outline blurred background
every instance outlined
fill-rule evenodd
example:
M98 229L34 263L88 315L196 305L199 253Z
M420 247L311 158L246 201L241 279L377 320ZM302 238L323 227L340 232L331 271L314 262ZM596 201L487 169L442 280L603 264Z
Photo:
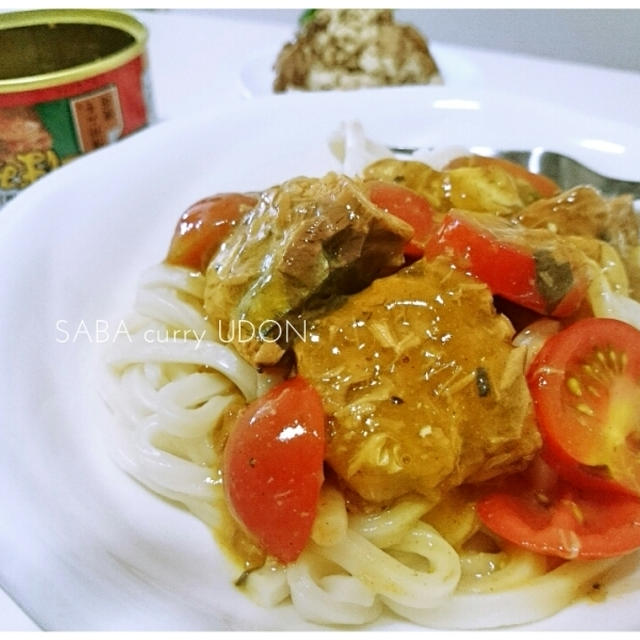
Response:
M430 40L447 43L514 52L640 72L640 9L397 9L395 13L396 21L412 23ZM289 23L294 27L301 10L283 9L245 9L241 10L216 10L225 14L258 21L273 21Z

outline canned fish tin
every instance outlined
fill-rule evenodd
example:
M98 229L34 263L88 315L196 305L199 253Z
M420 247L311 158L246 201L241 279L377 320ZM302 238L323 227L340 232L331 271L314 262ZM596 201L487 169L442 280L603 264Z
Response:
M26 11L0 14L0 206L36 179L79 155L115 141L145 126L150 120L151 97L147 75L146 28L132 16L119 11L66 9Z

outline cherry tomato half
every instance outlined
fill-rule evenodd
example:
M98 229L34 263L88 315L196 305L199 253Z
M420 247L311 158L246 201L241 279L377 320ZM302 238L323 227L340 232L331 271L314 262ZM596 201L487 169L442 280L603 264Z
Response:
M619 556L640 547L640 500L626 495L595 492L576 488L558 477L552 485L541 490L532 483L530 477L525 473L509 479L508 488L480 499L476 506L477 515L486 527L506 540L536 553L568 559L580 558L584 559Z
M540 430L543 437L545 456L561 474L575 484L596 489L616 490L640 496L640 331L621 321L604 318L587 318L573 323L547 340L529 368L527 377Z
M381 181L366 182L366 190L369 198L373 204L399 218L413 227L415 234L405 247L404 252L408 258L422 258L424 243L434 231L434 210L426 199L406 187Z
M191 205L181 216L175 230L166 259L168 263L192 268L204 271L213 255L217 250L239 218L256 204L257 200L252 196L235 193L226 193L205 198Z
M232 512L267 552L285 563L294 561L307 543L316 513L320 490L324 478L323 465L325 438L325 419L320 398L316 391L301 377L295 377L280 384L252 403L240 414L228 438L223 455L223 482L227 499Z
M588 283L584 258L560 238L553 238L556 244L547 238L542 242L536 230L516 229L508 222L492 214L476 214L452 210L445 217L439 229L427 245L425 252L429 257L448 252L456 264L487 284L494 294L541 314L562 317L570 316L577 311L586 292ZM559 249L562 245L563 259L553 254L554 246Z

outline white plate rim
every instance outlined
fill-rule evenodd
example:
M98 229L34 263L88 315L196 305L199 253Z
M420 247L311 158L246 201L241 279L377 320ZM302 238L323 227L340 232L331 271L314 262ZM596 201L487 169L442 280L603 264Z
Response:
M560 108L551 103L515 97L505 93L430 87L428 91L417 88L404 88L392 91L372 90L355 93L318 96L303 95L270 97L189 118L160 124L111 147L89 155L39 181L0 211L0 252L3 269L7 275L26 276L25 281L32 291L42 292L44 286L37 277L43 275L32 265L39 249L46 255L45 265L57 269L55 259L63 261L65 268L75 263L64 247L47 248L45 233L40 227L44 210L64 227L65 209L69 209L84 232L91 229L79 216L80 206L69 203L66 194L73 193L74 184L82 183L81 190L85 198L95 195L117 203L120 191L130 195L136 193L136 188L162 190L167 188L161 182L114 185L105 176L129 178L131 173L141 181L145 177L135 162L147 148L159 149L165 139L173 142L182 137L193 142L201 128L218 132L230 122L234 126L251 121L254 133L261 131L254 121L264 117L263 129L290 126L291 118L299 114L326 122L327 114L353 116L359 114L365 123L373 124L372 132L380 133L386 120L395 116L393 110L413 115L443 113L460 122L486 110L502 105L504 117L507 111L519 111L526 115L537 114L547 122L552 118L572 130L564 136L556 131L558 151L571 151L582 159L591 161L595 168L613 169L622 177L634 177L623 173L630 171L628 162L637 162L640 157L640 133L628 126ZM109 620L106 607L80 612L72 610L73 597L66 598L58 593L57 606L69 608L61 618L61 610L42 612L40 599L51 596L42 577L31 593L22 581L25 575L33 577L37 567L19 547L33 532L13 529L5 522L0 527L4 564L0 569L0 581L30 616L45 628L100 629L123 624L136 626L135 618L122 618L114 623ZM33 371L22 371L19 356L28 356L27 362L32 368L37 361L34 354L35 346L28 342L19 354L16 345L7 339L20 326L37 331L39 326L33 316L34 312L47 313L45 303L39 301L32 310L28 305L21 315L8 314L9 304L19 299L23 304L28 297L18 284L4 280L0 285L0 302L5 310L5 327L9 327L0 338L0 352L10 353L9 363L17 368L13 371L4 368L0 373L0 388L5 388L5 397L0 401L6 411L5 418L9 415L17 421L26 420L21 412L28 395L24 388L16 385L27 379L29 373L42 374L37 366ZM21 517L23 529L40 521L30 502L34 499L33 483L37 481L32 468L17 468L7 454L20 454L20 438L15 426L5 423L3 427L9 450L0 455L0 473L7 479L16 475L25 481L13 498L5 496L0 499L6 513L12 514L14 525ZM239 620L227 617L214 622L200 611L192 611L188 603L181 603L180 613L194 615L188 620L176 620L167 614L158 616L153 624L148 620L138 620L140 628L209 628L217 622L230 628L238 628ZM96 585L92 582L86 583L88 572L96 562L95 558L82 559L86 565L80 566L77 557L58 558L61 549L49 548L41 539L38 554L50 559L56 571L67 570L70 575L79 574L80 578L75 584L90 590ZM156 500L127 479L122 478L119 471L105 467L99 469L99 481L110 480L118 483L118 498L130 491L136 493L136 501L141 500L147 505ZM588 127L588 136L596 132L604 140L618 144L624 139L629 141L623 152L611 153L580 146L579 127ZM62 272L65 287L53 279L44 277L45 284L52 286L54 291L45 302L56 304L54 294L78 298L85 290L74 288L73 273ZM420 143L407 132L404 138L400 135L402 123L394 119L388 135L398 136L384 142L405 145ZM496 142L507 139L525 142L530 139L532 130L522 131L507 131L497 135L488 135L486 139ZM202 531L187 513L177 518L192 538L202 543ZM28 415L29 419L41 418L46 409L55 410L60 397L56 396L56 389L51 389L53 396ZM141 601L155 604L158 591L162 593L165 585L153 584L154 597L146 599L143 587L136 589L127 584ZM164 211L157 217L162 220L164 235L181 212L173 206L172 212ZM149 159L151 173L167 171L166 161ZM28 440L29 452L40 464L46 456ZM174 506L154 503L153 513L163 515L174 510ZM25 242L24 234L28 231L41 234L35 247ZM131 294L138 272L128 272L132 280L120 300ZM49 444L55 448L65 444L56 439L63 434L47 434ZM94 451L88 456L97 466L101 464L103 452ZM109 567L110 577L117 576L119 558ZM320 130L310 129L308 133L315 143L319 142ZM311 164L327 160L325 152L313 156ZM97 202L94 207L97 213L105 214L106 204ZM72 515L80 505L63 503ZM406 627L396 622L388 622L383 628ZM181 200L173 193L167 195L168 201L174 203ZM82 252L83 259L90 259L92 250L85 248ZM243 140L238 143L249 149L255 142ZM188 154L178 152L179 160L189 162ZM163 544L171 540L170 534L159 537ZM83 381L76 371L71 379L78 383ZM134 264L134 260L121 268L123 274ZM372 104L385 114L381 116L370 109ZM100 237L95 236L91 240L100 249ZM151 249L147 247L146 260L155 255ZM636 589L633 576L622 576L622 580L630 580ZM131 507L124 506L124 513L130 516ZM60 531L69 534L68 529L60 523ZM45 371L53 364L45 362L42 366ZM110 507L120 507L117 501L109 503ZM383 125L376 129L376 117ZM156 247L160 259L163 247ZM267 616L276 627L279 622ZM108 194L103 191L108 187L114 190ZM633 624L640 625L640 619L635 618ZM69 409L61 407L61 416ZM140 231L133 223L132 232ZM93 189L86 186L93 179ZM618 620L613 624L624 624L624 620ZM135 160L121 161L126 156ZM117 222L123 223L122 212ZM157 199L149 198L149 202L157 203ZM55 574L46 576L51 582ZM53 238L59 241L54 228ZM113 294L109 299L116 299L119 295ZM22 585L16 590L16 581ZM83 206L92 207L90 201ZM100 232L106 228L103 222ZM13 557L6 551L14 551ZM105 569L99 563L97 569ZM593 628L585 622L585 627Z

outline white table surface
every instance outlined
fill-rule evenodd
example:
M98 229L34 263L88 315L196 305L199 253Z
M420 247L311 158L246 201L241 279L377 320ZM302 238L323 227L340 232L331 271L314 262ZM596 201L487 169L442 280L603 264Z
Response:
M225 17L222 12L144 11L135 15L148 26L150 37L148 49L156 118L164 120L208 108L261 97L268 85L273 52L292 37L293 26L275 22L260 22L256 20ZM497 89L521 95L544 99L594 115L640 125L637 108L640 101L640 74L600 67L558 62L553 60L501 53L433 42L431 48L436 60L461 61L460 69L445 77L445 84L463 89ZM0 589L0 631L34 631L40 628Z

